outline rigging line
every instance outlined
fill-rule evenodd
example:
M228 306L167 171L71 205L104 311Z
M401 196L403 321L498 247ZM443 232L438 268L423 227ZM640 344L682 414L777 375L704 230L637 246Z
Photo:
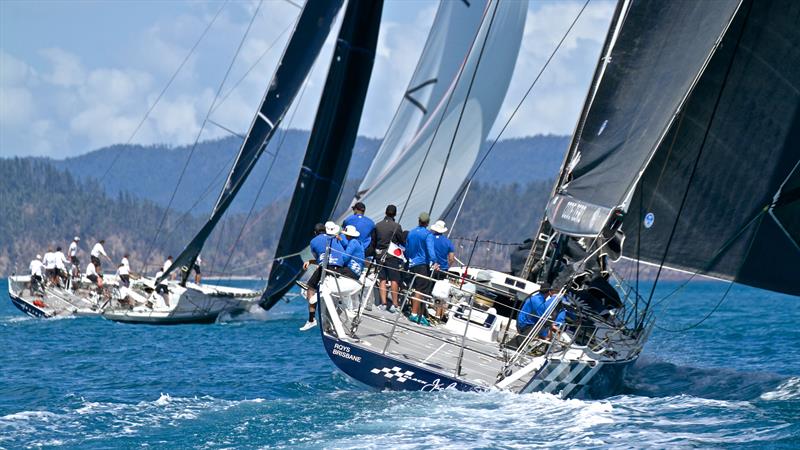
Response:
M491 37L491 33L499 3L498 3L488 27L485 38L482 44L477 60L475 68L472 74L456 125L445 159L437 185L434 193L429 212L433 210L450 157L464 116L469 98L472 91L477 74L481 66L481 62L486 48ZM433 139L430 144L433 145Z
M144 116L140 121L124 145L129 145L132 141L160 100L176 78L179 73L196 49L220 15L222 11L229 1L225 0L222 5L202 33L170 78L155 100L146 112ZM110 171L121 155L119 151L112 160L105 172L100 178L99 182L102 183Z
M655 327L662 331L673 333L678 333L690 330L699 326L714 314L722 304L727 297L736 281L731 280L725 291L720 299L711 311L706 314L701 320L687 327L676 329L672 329L660 326L656 323L653 323ZM747 251L743 254L746 256L742 260L737 270L737 278L739 273L744 265L746 257L749 254L756 239L757 233L753 233L748 244ZM763 222L764 214L760 214L759 216Z
M244 74L222 98L212 111L212 115L221 106L258 65L261 61L277 44L283 35L287 33L292 27L293 23L290 23L273 41L261 55L257 59Z
M734 47L718 92L701 142L690 174L687 180L686 187L671 230L666 246L647 300L645 304L644 315L648 311L653 297L669 251L674 238L681 215L686 203L690 189L702 156L703 155L710 132L724 92L737 55L744 32L747 27L748 19L753 6L751 1L744 16L742 25Z
M432 138L417 172L415 178L402 209L398 221L402 219L413 194L433 145L441 126L444 121L445 117L455 93L455 90L460 82L461 78L464 73L463 67L459 70L452 88L449 94L440 118L434 130ZM464 67L472 52L472 47L480 36L480 26L473 39L468 52L465 58ZM493 22L499 3L495 3L491 18L488 27L486 35L487 38ZM479 68L476 64L475 72ZM464 99L465 104L468 99ZM482 19L481 26L484 23Z
M290 130L290 128L300 107L302 99L313 73L310 73L304 82L303 87L295 104L296 105L287 123L270 164L260 185L257 194L252 203L249 211L245 218L238 234L228 253L228 256L221 272L224 273L227 269L233 255L233 250L238 244L243 233L260 197L264 187L271 173Z
M468 182L473 179L506 130L513 119L516 115L523 104L557 53L587 7L591 0L586 0L582 7L554 49L521 99L504 125L476 167L472 170L472 174L468 178ZM450 206L444 215L449 214L452 209L453 205Z
M173 201L193 155L206 124L234 64L239 54L262 5L263 0L260 0L247 27L243 36L219 86L203 122L201 125L186 161L182 169L179 177L155 234L145 259L148 260L153 247L158 236L163 226Z

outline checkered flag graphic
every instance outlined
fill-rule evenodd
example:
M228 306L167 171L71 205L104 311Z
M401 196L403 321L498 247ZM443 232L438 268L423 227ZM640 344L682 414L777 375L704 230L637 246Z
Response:
M392 368L385 368L379 369L375 368L370 371L374 374L379 374L383 373L383 376L389 379L395 378L398 382L403 383L411 377L415 373L412 371L404 371L400 368L396 366Z

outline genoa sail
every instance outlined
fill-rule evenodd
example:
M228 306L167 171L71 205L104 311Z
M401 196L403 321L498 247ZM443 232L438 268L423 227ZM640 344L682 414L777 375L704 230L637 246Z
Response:
M374 158L357 191L363 194L376 184L383 176L385 170L393 165L407 148L408 144L445 94L464 60L483 17L488 0L466 2L458 1L441 1L416 68L394 117Z
M383 2L375 0L350 0L347 6L307 148L301 170L284 224L276 253L280 257L273 264L266 289L262 295L261 306L270 309L291 287L302 270L303 262L300 254L307 246L314 224L326 221L332 213L341 192L351 158L374 61Z
M638 185L623 225L626 236L625 255L631 258L730 280L765 289L799 295L798 266L800 259L800 96L800 31L796 18L800 16L800 5L790 0L745 3L688 100L684 109L660 146Z
M165 278L176 268L181 268L183 284L189 274L189 270L195 262L209 236L239 191L279 125L311 69L329 33L335 18L344 0L309 0L303 8L288 44L240 149L223 188L206 223L175 260L169 271L163 274L161 279Z
M527 2L491 1L484 10L480 26L470 45L469 52L440 101L428 115L417 134L395 160L384 165L382 173L371 187L360 195L360 200L368 206L367 214L375 220L382 218L383 207L394 203L399 210L398 221L405 229L415 225L417 214L424 211L429 213L432 218L439 218L459 191L475 162L500 109L507 90L519 50L526 17Z
M575 236L595 236L601 231L614 210L626 210L639 177L654 153L720 42L739 7L739 0L724 0L709 2L659 2L631 0L626 2L614 31L613 44L598 66L601 75L596 89L590 92L578 132L574 135L569 153L572 159L567 164L568 174L547 206L547 218L556 231Z

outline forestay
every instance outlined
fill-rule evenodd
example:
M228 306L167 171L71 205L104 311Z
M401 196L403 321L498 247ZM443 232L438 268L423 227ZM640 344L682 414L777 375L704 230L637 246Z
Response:
M315 223L326 221L332 213L341 192L351 157L373 66L383 4L382 0L349 0L341 27L300 173L286 217L276 253L280 257L273 264L266 289L261 298L261 305L269 310L292 286L294 281L301 272L303 263L300 253L307 246Z
M433 219L439 218L461 187L473 166L481 148L495 120L506 93L518 54L527 10L527 2L505 1L491 1L484 12L479 30L471 43L469 53L439 103L429 112L419 131L403 151L393 160L375 162L385 166L376 183L359 197L368 207L368 215L375 220L382 218L383 208L388 204L395 204L401 213L398 219L403 227L408 228L416 224L416 217L421 212L428 211Z
M771 290L800 295L800 167L800 29L796 20L800 15L800 4L792 0L759 1L744 4L679 116L650 163L631 202L629 214L622 227L627 236L624 252L627 257L724 278Z
M627 210L633 190L639 178L723 36L739 6L739 0L693 1L654 1L632 0L626 3L613 30L613 41L598 67L599 83L589 94L579 130L573 137L570 152L572 159L567 165L568 175L547 207L547 218L556 230L575 236L593 236L599 233L614 209Z
M280 123L312 67L331 28L333 22L344 0L308 0L303 8L291 37L248 132L217 201L207 222L175 260L169 271L163 274L161 279L165 278L176 268L183 268L182 280L185 284L189 272L207 239L237 194Z

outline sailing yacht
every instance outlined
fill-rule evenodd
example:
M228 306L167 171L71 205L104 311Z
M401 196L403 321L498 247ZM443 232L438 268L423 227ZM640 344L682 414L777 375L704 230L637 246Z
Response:
M800 296L797 271L800 249L800 29L796 23L800 6L790 1L723 0L714 2L659 2L643 0L621 0L617 5L587 97L545 214L522 272L516 276L468 266L451 268L446 279L437 281L426 302L447 305L447 322L425 327L374 307L374 274L355 282L325 271L318 294L322 341L334 365L355 379L379 389L434 391L449 388L464 390L498 389L518 393L545 391L564 397L602 397L621 392L627 368L637 360L655 324L656 289L663 270L677 269L698 277L713 277L747 285ZM547 283L557 290L531 330L522 336L513 325L523 303ZM655 277L640 285L624 279L615 262L623 260L639 279L640 266L656 266ZM489 2L497 13L507 2ZM568 318L560 324L553 318L562 311ZM409 291L400 299L407 304Z

